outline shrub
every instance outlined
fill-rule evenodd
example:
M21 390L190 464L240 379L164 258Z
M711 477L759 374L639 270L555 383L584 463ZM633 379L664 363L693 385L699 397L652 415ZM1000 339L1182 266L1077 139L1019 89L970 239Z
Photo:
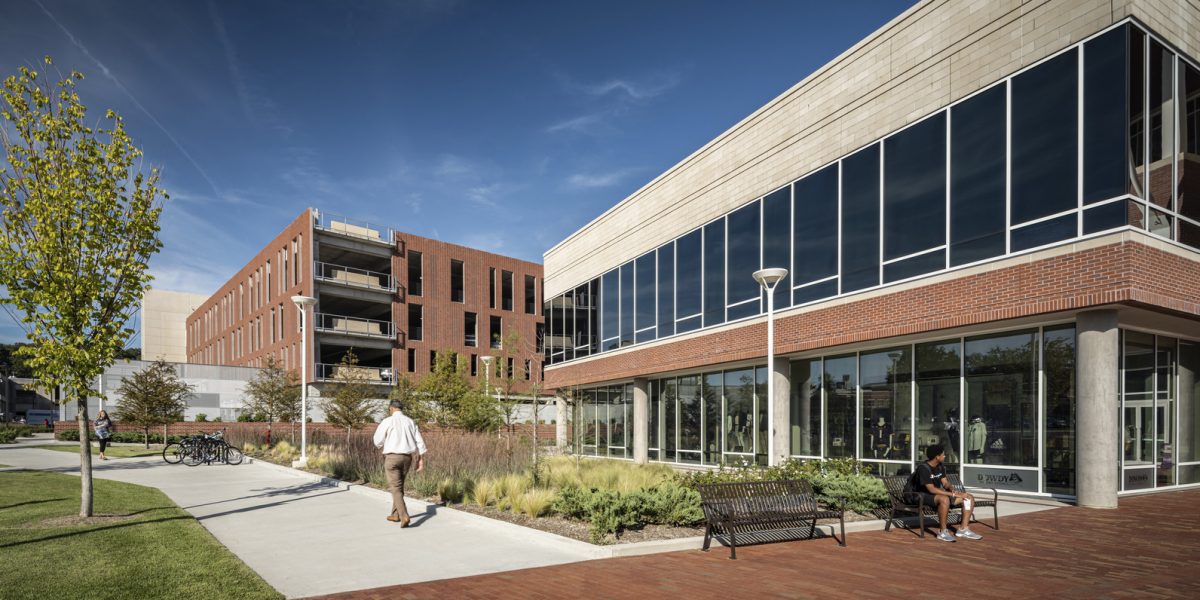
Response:
M552 490L546 489L530 489L523 494L514 504L514 509L532 518L536 518L547 514L551 509L556 497L556 493Z
M474 483L467 479L461 478L452 478L448 477L443 479L437 486L437 494L442 501L448 504L453 503L461 504L470 493Z
M694 490L686 488L672 482L667 482L640 491L643 515L646 522L676 526L690 526L703 522L704 517L700 504L700 494Z
M0 443L15 443L18 436L15 428L4 427L0 429Z
M208 421L207 416L205 413L197 413L195 417L195 422L206 422Z
M496 486L494 480L487 478L476 481L471 494L472 501L479 507L485 507L494 502L495 498Z
M524 474L507 474L496 480L496 489L495 494L498 501L506 501L506 505L511 507L515 505L515 499L520 497L529 489L532 484L531 478Z
M820 477L814 484L819 500L827 506L837 506L843 497L846 501L847 508L862 513L867 513L880 506L887 501L887 492L883 482L872 476L864 474L851 474L829 473Z

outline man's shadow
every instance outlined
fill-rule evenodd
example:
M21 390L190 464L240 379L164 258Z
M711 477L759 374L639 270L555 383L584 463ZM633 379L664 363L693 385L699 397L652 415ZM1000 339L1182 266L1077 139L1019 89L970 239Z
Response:
M438 509L440 505L431 503L427 507L424 513L416 515L411 515L411 519L408 528L414 528L419 527L425 523L429 519L436 516Z

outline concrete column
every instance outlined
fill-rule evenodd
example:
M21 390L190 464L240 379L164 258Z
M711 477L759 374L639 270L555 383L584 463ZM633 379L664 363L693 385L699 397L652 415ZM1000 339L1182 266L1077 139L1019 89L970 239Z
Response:
M1077 501L1080 506L1095 508L1116 508L1118 503L1119 475L1119 360L1120 355L1117 310L1104 309L1078 313L1077 320L1078 352L1077 361L1076 478Z
M1197 386L1197 368L1200 368L1200 344L1184 342L1180 346L1178 361L1179 387L1177 395L1179 435L1174 460L1180 462L1197 460L1200 453L1196 446L1198 425L1200 425L1200 386Z
M633 410L634 414L633 431L633 453L632 457L637 464L646 464L648 460L648 436L649 414L649 380L645 378L635 378L633 384Z
M560 396L555 396L556 420L556 446L561 450L568 446L568 431L569 407L565 399Z
M774 465L783 463L790 454L790 426L789 417L791 384L790 377L790 361L784 358L776 357L773 362L773 374L774 395L768 408L772 413L774 430L771 434L774 440L774 449L775 456L769 458L769 464Z

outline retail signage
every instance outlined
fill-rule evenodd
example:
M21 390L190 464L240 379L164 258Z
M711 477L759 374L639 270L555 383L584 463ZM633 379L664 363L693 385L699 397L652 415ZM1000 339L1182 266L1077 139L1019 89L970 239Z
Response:
M1155 468L1140 468L1138 469L1125 469L1123 473L1123 479L1124 481L1123 490L1133 490L1148 489L1154 487L1154 482Z
M964 465L963 481L966 486L972 488L992 488L1015 491L1038 492L1038 471L1022 470L1000 467L977 467Z

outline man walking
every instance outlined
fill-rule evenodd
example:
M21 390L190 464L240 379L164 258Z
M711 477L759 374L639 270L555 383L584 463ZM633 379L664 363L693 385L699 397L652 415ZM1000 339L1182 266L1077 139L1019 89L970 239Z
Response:
M916 504L921 497L926 506L936 506L939 518L940 528L937 536L941 541L955 542L957 536L978 541L982 536L970 530L969 526L974 502L974 496L964 491L955 491L946 476L944 464L946 457L943 446L934 443L926 449L927 461L919 463L906 488L909 502ZM961 507L962 515L960 526L956 534L951 534L947 528L948 514L951 507Z
M374 435L374 445L381 449L384 456L384 465L389 491L392 495L393 501L392 510L387 517L388 521L401 523L401 527L408 527L410 520L404 501L404 486L405 478L415 459L415 471L420 472L423 468L424 457L427 449L415 422L401 412L401 401L394 400L389 403L389 416L381 421Z

